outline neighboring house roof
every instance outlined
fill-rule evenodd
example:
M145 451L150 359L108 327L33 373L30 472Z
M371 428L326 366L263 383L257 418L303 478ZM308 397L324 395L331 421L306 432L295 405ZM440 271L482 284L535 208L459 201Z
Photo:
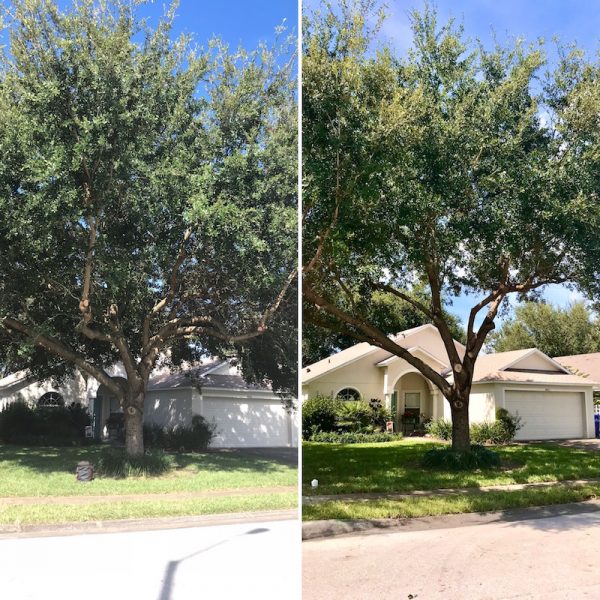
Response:
M307 383L323 375L337 369L348 365L373 353L382 349L365 342L357 344L310 365L302 369L302 382ZM395 342L402 347L409 349L418 347L428 354L434 355L429 349L419 344L415 344L415 339L417 335L427 329L433 329L437 334L437 329L431 323L406 330L390 337ZM447 358L440 356L433 356L442 365L447 365ZM455 345L461 356L464 351L464 346L455 340ZM383 360L392 359L396 357L391 354Z
M558 381L557 376L565 376L572 377L568 370L536 348L530 348L521 350L479 355L475 364L473 382L488 381L529 381L532 373L537 379L540 375L552 378L552 381ZM538 357L547 367L546 369L528 368L518 367L525 359L534 356ZM575 382L583 383L582 379L578 378Z
M576 355L555 357L555 362L556 361L574 373L583 376L588 376L591 381L600 382L600 352L596 353L592 353ZM600 386L599 382L596 386Z

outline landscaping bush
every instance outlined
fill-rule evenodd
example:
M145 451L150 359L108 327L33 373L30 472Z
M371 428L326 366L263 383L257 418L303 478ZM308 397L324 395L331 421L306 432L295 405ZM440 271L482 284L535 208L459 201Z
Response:
M442 418L436 420L432 420L426 423L424 427L426 432L433 437L443 440L447 441L451 440L452 436L452 424L449 420Z
M399 433L373 432L369 433L361 432L317 432L311 436L310 441L343 444L370 443L374 443L391 442L401 440L403 436Z
M132 457L127 455L124 449L118 448L104 448L100 454L96 468L99 475L118 478L161 475L172 469L174 462L173 457L166 454L161 450L157 450L147 451L144 455L137 457Z
M502 434L501 439L498 443L508 443L512 441L517 433L523 426L521 417L518 415L511 415L506 409L500 408L496 410L496 422L500 424Z
M207 449L210 443L215 436L217 427L215 423L210 423L203 417L195 414L192 418L192 423L190 427L179 426L164 428L156 424L144 426L144 442L146 447L162 448L167 450L188 451L203 451Z
M501 460L499 454L491 450L480 445L472 445L470 451L466 452L461 452L453 451L451 447L437 448L428 451L423 455L423 467L454 471L485 469L497 468L501 466Z
M502 408L497 410L495 422L485 422L473 423L470 427L470 432L471 442L476 445L487 444L499 445L510 443L514 438L517 432L522 426L520 417L511 415L509 412ZM428 422L425 426L427 433L436 438L448 441L452 439L452 422L443 418Z
M319 395L305 401L302 406L302 434L305 439L309 439L311 435L320 431L325 432L335 431L337 423L338 412L341 402L329 396Z
M23 402L15 402L6 406L0 413L0 441L7 443L13 443L31 445L69 445L80 444L85 441L85 427L91 424L91 419L87 409L77 402L67 406L37 406L33 407Z

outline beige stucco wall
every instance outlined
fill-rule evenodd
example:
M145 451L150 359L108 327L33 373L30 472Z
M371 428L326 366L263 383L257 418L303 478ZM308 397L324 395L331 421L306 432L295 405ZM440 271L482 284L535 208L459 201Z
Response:
M494 384L487 384L483 385L473 385L469 402L469 417L471 422L495 421L496 399L496 392ZM447 403L449 409L449 403Z
M349 364L327 373L303 386L303 390L306 397L312 397L320 394L328 396L335 396L342 388L349 387L357 389L360 393L362 398L366 400L373 398L384 400L384 384L383 369L377 367L376 363L387 357L389 353L383 350L377 350L358 360Z

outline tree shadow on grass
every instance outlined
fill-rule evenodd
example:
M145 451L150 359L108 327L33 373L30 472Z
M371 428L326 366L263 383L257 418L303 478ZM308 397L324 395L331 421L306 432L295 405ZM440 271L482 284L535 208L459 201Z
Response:
M97 465L101 454L106 447L103 443L79 447L34 446L0 445L0 468L13 466L41 473L65 473L74 474L78 461L87 461ZM263 454L236 449L228 451L211 451L200 453L170 453L173 457L176 469L189 470L192 477L194 471L235 471L244 473L265 473L281 471L283 467L296 466L289 457L272 452Z
M440 447L438 443L430 443L381 445L377 447L361 445L308 445L303 452L304 493L308 495L365 492L406 492L415 490L458 487L479 488L483 486L541 481L587 479L600 477L600 453L581 449L567 448L554 444L537 444L494 447L500 454L505 466L500 470L489 469L472 472L426 469L421 466L424 453L431 448ZM310 481L314 478L319 479L319 488L311 490Z

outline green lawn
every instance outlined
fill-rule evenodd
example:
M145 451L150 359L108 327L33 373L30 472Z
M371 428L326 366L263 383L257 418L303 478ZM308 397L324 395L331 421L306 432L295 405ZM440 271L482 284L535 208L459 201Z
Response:
M400 500L373 500L331 501L303 506L303 520L338 519L342 520L363 519L384 519L409 518L449 514L491 511L583 501L600 496L600 485L593 484L570 488L560 486L507 492L493 491L454 496L432 496L404 498Z
M562 447L550 444L515 445L496 448L506 465L501 471L487 470L476 472L448 472L425 469L420 466L423 455L428 449L442 446L438 443L406 439L401 441L388 443L340 445L308 442L303 444L303 489L305 495L322 495L364 492L400 492L441 488L478 487L490 485L582 479L600 477L600 453ZM319 479L319 487L315 490L310 487L310 480Z
M239 497L230 497L202 499L119 501L71 505L65 504L45 504L6 506L0 507L0 525L31 524L48 524L120 519L215 514L296 508L297 504L297 493L284 492L277 494L251 494Z
M109 495L190 492L249 487L268 487L293 486L297 484L297 469L266 458L217 453L181 454L175 456L176 470L162 476L119 479L99 477L89 483L78 483L75 478L75 468L78 461L85 460L96 463L101 449L97 446L76 448L36 447L0 446L0 497L90 495Z

